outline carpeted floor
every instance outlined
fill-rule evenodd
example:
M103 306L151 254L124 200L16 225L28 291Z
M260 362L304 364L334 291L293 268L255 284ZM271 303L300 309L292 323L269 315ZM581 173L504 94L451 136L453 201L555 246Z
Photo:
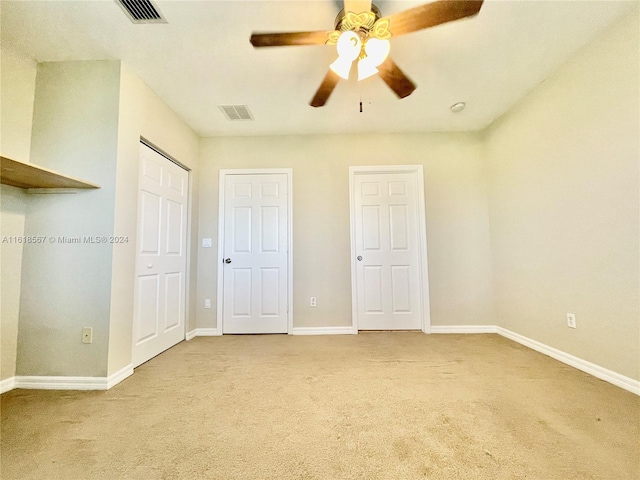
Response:
M497 335L424 335L420 333L389 333L362 333L356 336L231 336L200 338L180 344L138 368L133 376L107 392L84 392L15 390L2 395L1 479L210 479L214 480L391 479L483 480L512 479L560 480L583 479L640 480L640 398Z

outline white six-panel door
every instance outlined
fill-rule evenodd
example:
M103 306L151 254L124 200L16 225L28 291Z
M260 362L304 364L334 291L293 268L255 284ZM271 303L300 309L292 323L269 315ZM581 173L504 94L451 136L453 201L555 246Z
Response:
M132 363L137 366L179 342L185 338L185 291L188 172L145 145L141 143L138 212L138 227Z
M268 174L230 174L224 176L223 270L222 333L288 333L288 237L289 233L288 190L288 178L286 173Z
M419 191L416 173L384 173L367 172L352 176L352 209L353 247L355 274L354 302L357 328L361 330L393 330L422 329L424 308L421 248L421 231L418 214Z

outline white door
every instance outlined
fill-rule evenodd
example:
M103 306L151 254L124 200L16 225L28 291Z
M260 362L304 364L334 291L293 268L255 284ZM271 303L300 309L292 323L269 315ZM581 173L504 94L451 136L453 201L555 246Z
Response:
M224 176L223 289L223 333L288 333L288 224L290 215L288 211L288 179L285 173L268 174L232 174Z
M358 330L402 330L422 328L422 298L420 236L417 202L424 200L418 199L417 176L413 173L365 173L352 176L352 227L354 231L355 279L354 300Z
M133 343L133 365L137 366L185 339L185 291L188 172L145 145L141 143L138 209L138 228Z

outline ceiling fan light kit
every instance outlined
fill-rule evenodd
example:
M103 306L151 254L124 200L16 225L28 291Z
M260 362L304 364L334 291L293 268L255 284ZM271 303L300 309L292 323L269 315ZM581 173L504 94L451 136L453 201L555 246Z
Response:
M329 67L343 79L348 79L353 62L358 58L358 80L360 81L378 73L377 67L387 58L390 50L390 45L389 41L373 37L369 38L350 30L342 33L339 37L337 43L338 58Z
M348 79L353 64L357 59L358 81L363 80L377 74L394 92L400 99L408 96L415 90L416 86L389 57L391 38L467 17L477 15L484 0L441 0L416 7L383 18L379 9L369 1L353 0L344 0L344 9L337 15L334 31L302 32L265 34L253 33L250 40L254 47L327 44L336 46L338 57L330 66L329 70L310 104L315 107L324 106L340 79ZM353 12L360 8L360 13Z

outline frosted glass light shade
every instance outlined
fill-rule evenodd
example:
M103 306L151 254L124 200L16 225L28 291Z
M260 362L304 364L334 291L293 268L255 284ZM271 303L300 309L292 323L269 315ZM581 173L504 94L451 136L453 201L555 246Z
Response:
M337 45L338 58L330 65L330 69L342 78L344 79L348 79L351 68L353 62L360 54L362 46L360 38L354 31L346 31L341 34L338 40Z
M370 38L365 45L365 52L368 58L372 60L375 66L377 66L384 62L389 54L390 50L390 42L387 40L383 40L376 38Z
M353 61L350 58L339 57L330 65L330 69L343 79L348 80Z
M339 57L343 57L348 59L352 61L356 59L360 55L361 47L362 47L360 37L353 31L346 31L341 34L338 40L337 45L337 50Z
M387 40L383 40L376 38L369 38L365 44L364 49L366 56L358 62L358 80L360 81L378 73L378 69L376 67L383 63L389 55L390 49L390 42Z
M336 46L338 54L338 58L330 65L330 69L343 79L348 79L353 61L362 56L358 63L358 80L362 80L378 73L377 67L382 64L389 54L390 48L390 41L373 37L367 39L363 49L362 42L359 35L353 31L346 31L341 34L337 42Z
M360 81L370 77L378 73L378 70L374 64L369 58L370 57L366 57L358 62L358 81Z

